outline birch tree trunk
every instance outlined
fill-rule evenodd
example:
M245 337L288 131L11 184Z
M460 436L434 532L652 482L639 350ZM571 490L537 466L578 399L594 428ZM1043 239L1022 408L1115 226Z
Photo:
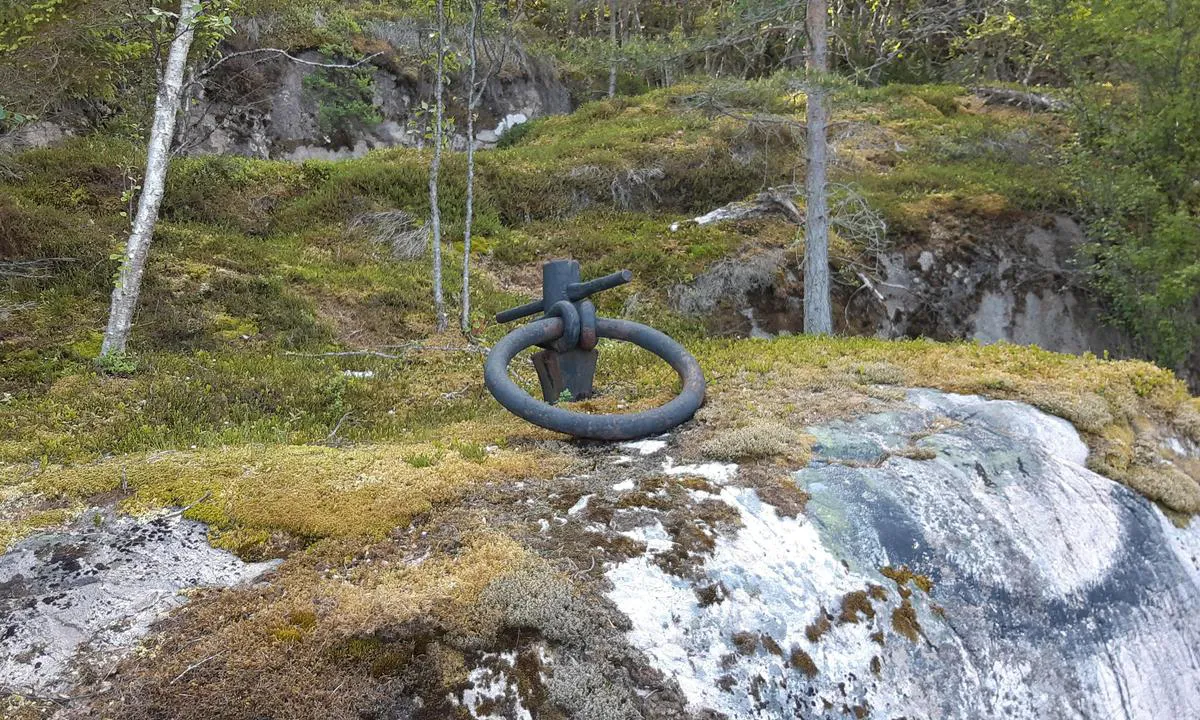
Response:
M472 234L475 168L475 112L482 89L476 94L476 84L478 64L477 37L479 18L482 9L480 0L472 0L471 7L472 14L469 31L469 73L467 127L467 171L462 280L460 328L463 333L468 333L470 329L470 259Z
M431 164L429 182L430 207L433 251L433 276L434 304L437 332L444 332L448 326L442 286L442 266L440 209L438 203L438 184L443 142L444 90L445 21L444 0L437 0L437 21L438 25L435 97L435 117L433 158Z
M618 0L610 0L609 4L610 16L610 50L612 54L610 65L609 83L607 96L611 99L616 96L618 71L618 20L617 20L619 9Z
M149 142L143 187L116 284L112 294L109 318L100 353L101 357L124 354L126 348L139 295L145 264L165 190L165 182L180 104L185 68L195 32L195 21L200 5L199 0L181 0L178 24L169 49L166 66L161 72Z
M807 0L807 26L810 45L808 60L809 84L807 99L807 151L808 159L806 177L807 208L805 230L804 330L808 334L832 334L831 287L829 264L829 218L827 188L827 129L829 118L828 91L821 85L828 70L827 49L827 0Z

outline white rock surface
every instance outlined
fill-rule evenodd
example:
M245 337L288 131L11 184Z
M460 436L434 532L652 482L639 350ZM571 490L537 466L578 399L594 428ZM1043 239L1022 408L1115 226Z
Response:
M209 547L205 525L175 517L137 519L96 510L65 531L27 538L0 559L0 693L17 692L42 696L61 692L72 685L77 672L85 667L103 674L148 630L151 623L186 601L185 590L207 586L230 586L250 580L273 567L274 563L246 563L227 552Z
M515 667L517 658L515 653L486 653L482 656L480 665L471 670L468 676L467 686L461 693L461 697L452 696L448 699L454 705L464 708L474 720L532 720L532 713L523 706L513 671Z
M621 447L629 450L634 451L643 456L653 454L662 450L667 446L667 441L660 439L647 439L633 442L623 443Z
M783 519L752 490L737 486L736 468L706 468L705 474L724 483L719 498L737 510L744 526L734 535L721 535L699 578L668 576L653 559L663 545L609 569L610 598L633 624L627 638L662 672L678 682L693 710L716 710L732 718L847 717L863 711L880 718L1200 718L1200 523L1177 529L1145 498L1084 468L1087 449L1071 425L1023 404L913 390L902 410L811 429L818 440L813 464L794 475L811 497L806 515ZM921 629L915 641L897 631L892 614L904 603L896 584L880 571L904 565L934 582L930 594L906 584ZM838 618L845 594L881 585L888 599L872 601L873 617L843 623ZM818 670L812 678L789 661L793 650L804 651ZM931 460L913 460L893 453L914 445L937 452ZM830 630L812 642L804 631L828 611ZM715 585L721 588L719 601L702 604L696 590ZM693 472L695 468L668 464L667 472Z
M506 114L493 131L497 138L501 137L515 126L528 122L529 118L525 113L519 112Z

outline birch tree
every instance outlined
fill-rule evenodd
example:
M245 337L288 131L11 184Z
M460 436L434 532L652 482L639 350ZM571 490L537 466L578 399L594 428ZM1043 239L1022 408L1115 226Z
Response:
M433 252L433 290L437 332L444 332L448 326L448 322L443 294L442 275L441 221L438 200L438 184L443 142L445 39L445 7L444 0L437 0L436 8L437 16L437 49L435 95L435 121L433 137L434 146L429 178L430 218Z
M201 3L197 0L181 0L179 14L173 38L169 46L166 65L160 72L154 115L149 141L145 174L134 220L121 260L121 264L112 296L109 317L99 357L104 358L125 353L139 294L146 261L163 197L172 141L174 137L188 56L195 36L196 22Z
M618 0L610 0L609 4L610 26L610 50L612 54L610 62L609 83L607 97L611 98L615 97L617 88L619 49L618 22L619 5Z
M215 60L195 73L191 82L185 82L189 58L198 43L201 55L212 50L233 31L229 0L181 0L178 16L154 7L143 19L157 28L165 21L174 20L165 62L159 65L154 114L148 142L146 167L129 236L119 257L121 262L112 294L109 317L100 352L101 359L125 354L140 293L145 266L164 195L173 142L177 135L178 119L190 86L201 82L225 61L251 54L277 54L297 63L324 68L355 68L369 61L374 55L353 64L315 63L297 58L278 48L261 48L228 54Z
M475 166L475 114L478 98L483 93L483 87L476 91L476 80L478 72L478 33L482 10L482 0L471 0L471 18L469 30L469 72L467 126L467 162L466 199L463 252L460 328L464 334L470 331L470 260L473 218Z
M808 80L807 103L807 160L806 183L807 204L805 236L804 330L808 334L832 334L831 285L829 265L829 221L827 176L827 129L829 118L828 91L823 85L828 68L827 46L828 42L827 16L828 10L827 0L807 0L807 28L810 47L807 60Z
M517 19L522 16L524 9L524 0L518 0L511 9L507 3L502 7L501 17L507 20L507 25L498 55L488 52L488 45L484 42L484 49L488 56L489 69L480 80L478 76L479 60L479 43L482 35L486 37L483 25L485 7L484 0L472 0L472 16L469 32L469 76L467 134L468 139L465 218L464 233L464 254L462 276L462 297L460 319L460 328L463 333L470 333L470 264L474 211L475 164L475 125L476 113L491 78L501 70L514 40Z

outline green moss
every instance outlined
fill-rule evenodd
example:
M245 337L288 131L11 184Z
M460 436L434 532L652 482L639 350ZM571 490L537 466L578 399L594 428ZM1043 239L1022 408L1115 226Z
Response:
M239 14L248 18L267 18L258 40L262 47L278 47L290 50L304 50L324 46L331 46L346 50L364 47L368 41L367 24L373 21L394 21L421 15L413 7L376 0L245 0L238 5Z
M108 256L128 227L121 196L138 172L138 148L117 140L89 136L17 157L21 181L0 181L0 251L6 257L65 257L45 277L4 279L3 354L0 376L0 462L62 466L68 475L101 457L195 448L205 464L215 448L323 443L401 444L409 448L395 460L414 471L433 469L445 453L487 467L488 448L516 437L547 437L503 412L483 390L478 353L409 350L433 334L428 260L394 261L388 249L347 233L345 223L362 212L402 208L421 218L427 211L428 152L397 148L346 162L281 163L234 158L183 158L173 162L131 345L137 368L122 378L98 373L92 361L106 314L114 267ZM670 224L792 177L801 149L791 142L748 149L745 124L686 108L702 87L693 85L585 105L574 115L542 119L508 149L480 154L473 298L477 328L486 343L505 332L487 323L492 313L528 299L528 274L540 259L570 254L583 262L587 276L630 267L636 282L598 297L602 314L642 319L675 336L695 352L710 380L710 402L699 421L717 434L747 427L800 427L799 396L805 413L845 412L847 397L878 392L869 385L927 386L1029 402L1076 424L1092 446L1091 465L1180 514L1200 512L1200 498L1186 473L1150 481L1150 457L1136 450L1146 424L1200 440L1200 405L1169 372L1141 363L1114 363L1014 346L843 338L783 338L773 341L709 339L697 322L666 312L666 291L747 247L785 247L795 232L782 221L668 229ZM931 216L959 215L986 221L1035 206L1028 199L1056 197L1057 170L1046 154L1010 151L1055 146L1058 120L977 108L954 87L896 87L845 91L836 111L854 127L884 134L884 152L850 138L840 148L865 190L901 232L920 232ZM672 370L641 349L605 341L597 382L602 396L578 405L582 411L634 410L664 401L678 385ZM465 159L449 152L443 177L447 291L452 300L458 288ZM242 523L211 501L192 510L214 521L230 547L262 546L273 524ZM802 99L754 82L727 94L744 108L798 117ZM159 502L192 502L212 486L196 484L154 497ZM386 349L400 358L325 355L362 347ZM661 168L647 190L628 173ZM757 433L749 456L772 455ZM113 474L87 488L112 488ZM83 499L83 486L63 494Z
M61 526L75 519L79 514L82 508L74 507L34 511L21 517L16 517L0 522L0 552L4 551L13 543L25 536L39 530ZM0 482L0 486L7 483Z
M1152 484L1141 483L1139 473L1156 465L1157 459L1135 453L1133 425L1139 424L1200 439L1200 400L1190 396L1185 385L1169 371L1141 361L1108 362L1090 355L1074 356L1009 344L938 343L924 340L884 341L876 339L792 337L769 341L708 339L691 343L709 377L719 378L710 391L714 400L702 413L702 420L714 427L735 427L750 421L795 423L798 409L784 398L808 392L807 416L845 413L849 397L869 397L872 392L855 368L891 366L888 374L901 385L1024 401L1074 423L1092 449L1089 465L1176 511L1191 514L1200 513L1200 493L1195 489L1196 479L1181 471L1177 477ZM631 375L649 383L652 370ZM672 380L664 371L655 379L662 384Z
M63 210L79 210L116 215L126 208L121 196L123 191L132 187L144 161L137 147L126 141L101 135L90 135L68 139L53 147L28 151L18 157L16 169L21 181L7 183L9 189L18 193L30 202Z
M498 451L479 460L451 452L434 465L417 469L403 461L415 452L427 452L429 446L370 446L344 450L324 447L247 445L210 451L169 452L119 457L86 465L48 468L31 478L2 477L28 494L75 503L125 487L132 493L123 508L134 513L166 506L187 506L186 517L208 523L218 531L212 540L219 546L252 555L254 539L265 539L264 533L281 532L297 538L350 537L379 538L437 504L453 501L472 483L556 473L565 467L564 460L541 452ZM35 527L59 521L71 513L64 510L34 515L16 526L0 525L10 539Z
M290 163L257 161L241 157L217 155L179 158L171 162L162 214L165 219L183 223L190 222L260 234L268 229L273 208L282 201L297 195L306 189L313 175L305 166Z

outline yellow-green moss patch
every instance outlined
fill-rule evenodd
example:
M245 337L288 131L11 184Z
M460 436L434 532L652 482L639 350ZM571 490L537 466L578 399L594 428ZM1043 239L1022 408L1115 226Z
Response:
M549 476L568 468L570 460L545 451L484 450L443 449L430 445L379 445L342 449L320 446L251 446L138 454L85 465L46 469L27 481L27 493L77 502L103 493L125 489L132 494L123 504L126 511L141 512L172 506L189 506L185 516L213 525L215 544L238 550L266 539L267 534L278 531L302 538L341 537L379 538L437 504L459 499L465 489L477 483ZM27 519L20 528L7 528L10 536L37 526L35 519ZM410 462L415 455L438 459L427 464Z
M789 337L772 340L712 340L697 342L698 356L711 382L709 405L697 415L701 427L716 432L754 423L777 423L794 428L883 409L902 394L889 394L887 386L920 387L1022 401L1072 422L1090 447L1089 467L1129 486L1172 511L1189 515L1200 513L1200 480L1193 465L1183 462L1171 465L1172 472L1163 473L1163 456L1150 448L1161 434L1176 435L1200 442L1200 403L1170 371L1139 361L1108 361L1090 355L1076 356L1006 343L983 345L962 342L944 343L922 340L887 341L868 338Z

